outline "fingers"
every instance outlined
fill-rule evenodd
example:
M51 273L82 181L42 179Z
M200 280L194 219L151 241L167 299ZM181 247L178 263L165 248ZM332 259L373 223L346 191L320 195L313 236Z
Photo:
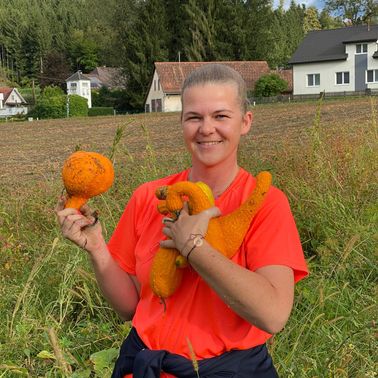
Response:
M176 247L175 242L172 240L164 240L160 241L160 247L164 248L175 249Z
M221 215L221 212L219 208L214 206L215 207L212 207L206 210L204 210L204 213L210 217L208 218L212 218L217 217Z

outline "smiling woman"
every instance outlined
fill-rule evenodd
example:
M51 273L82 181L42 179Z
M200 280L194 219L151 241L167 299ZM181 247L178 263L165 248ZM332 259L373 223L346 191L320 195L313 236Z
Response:
M191 155L192 165L185 171L141 185L133 194L108 244L104 242L100 224L87 228L86 215L91 212L87 207L79 214L73 209L63 209L64 203L57 215L67 238L78 244L84 233L88 241L86 248L91 257L99 285L108 301L123 318L132 320L133 330L123 343L112 377L119 378L131 374L135 377L195 377L199 376L278 377L265 344L272 334L278 332L284 327L292 308L295 283L308 274L297 230L285 195L273 186L264 191L264 201L254 216L240 246L233 255L225 257L206 238L211 218L221 216L226 217L244 204L256 186L256 178L238 165L237 154L240 138L250 130L253 118L252 112L247 109L245 85L239 74L225 65L209 63L192 72L185 82L182 91L182 113L181 120L185 144ZM169 187L182 181L203 182L210 187L215 197L215 206L192 215L185 206L174 221L170 221L157 211L156 189L163 186ZM163 301L152 292L150 278L153 257L160 248L167 249L167 260L171 251L179 252L185 259L190 253L189 267L183 271L181 284L174 293Z

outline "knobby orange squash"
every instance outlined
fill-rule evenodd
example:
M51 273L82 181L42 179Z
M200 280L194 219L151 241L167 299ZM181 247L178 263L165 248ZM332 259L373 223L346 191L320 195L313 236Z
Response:
M65 207L79 209L91 198L107 191L113 183L114 179L114 171L112 162L108 158L101 154L95 152L77 151L69 156L64 163L62 170L62 178L68 197Z
M237 209L231 213L225 216L221 216L210 220L205 240L214 248L226 257L231 258L237 251L242 243L245 236L254 217L262 205L271 185L271 173L262 170L256 177L256 187L243 204ZM188 264L187 259L180 255L179 251L175 249L169 249L160 247L154 257L150 274L150 282L151 288L155 295L163 299L172 295L180 285L183 274L183 270ZM196 214L214 205L209 194L209 189L202 190L198 185L188 181L176 183L170 186L159 187L156 192L157 197L161 200L158 205L158 211L164 214L170 213L173 217L177 217L183 206L184 197L188 199L189 214Z

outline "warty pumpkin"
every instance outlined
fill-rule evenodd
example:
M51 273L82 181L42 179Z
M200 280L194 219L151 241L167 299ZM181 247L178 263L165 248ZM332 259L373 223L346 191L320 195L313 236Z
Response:
M251 223L253 218L261 207L270 187L272 178L270 172L262 171L256 177L256 186L248 198L238 209L227 215L214 218L210 220L205 239L212 247L228 258L231 258L237 251L241 245ZM183 270L188 264L187 259L182 256L176 249L169 249L160 247L154 256L150 276L150 282L151 288L155 295L163 299L167 298L173 294L179 286L181 282L183 274ZM158 210L164 214L170 213L173 218L177 217L183 206L184 198L188 198L189 214L196 214L213 206L213 204L204 190L194 183L187 181L176 183L170 186L159 187L155 193L160 200Z
M79 209L91 198L107 191L113 183L114 179L114 171L112 162L106 157L100 153L83 151L77 151L69 156L65 161L62 170L62 177L65 189L68 196L65 207Z

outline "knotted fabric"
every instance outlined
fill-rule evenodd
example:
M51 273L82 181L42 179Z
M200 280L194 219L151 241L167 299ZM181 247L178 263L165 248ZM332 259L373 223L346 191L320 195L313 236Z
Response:
M147 348L136 332L135 328L132 328L128 336L123 343L121 347L119 356L116 362L112 378L122 378L127 374L133 374L133 378L156 378L160 377L160 372L163 371L180 378L198 378L192 361L180 355L171 353L164 350L151 350ZM233 350L216 357L204 359L198 361L199 369L198 373L201 378L277 378L278 375L274 367L270 356L264 344L245 350Z

